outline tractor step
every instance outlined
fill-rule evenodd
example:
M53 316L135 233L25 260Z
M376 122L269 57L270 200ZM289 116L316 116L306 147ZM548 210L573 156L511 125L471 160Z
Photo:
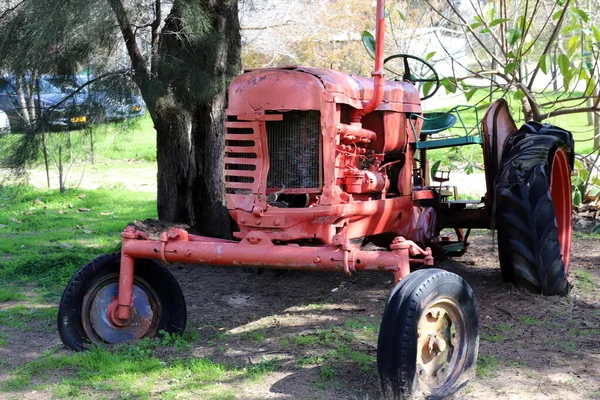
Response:
M475 144L481 144L482 140L481 136L477 135L466 136L442 139L437 139L421 141L417 142L416 145L417 149L436 149L441 148L461 146Z
M480 200L456 200L452 201L442 202L442 207L445 209L476 209L485 207L485 203Z

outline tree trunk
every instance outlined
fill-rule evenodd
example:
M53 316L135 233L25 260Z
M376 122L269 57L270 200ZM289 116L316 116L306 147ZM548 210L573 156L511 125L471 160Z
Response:
M19 115L23 120L26 127L29 128L31 122L28 110L28 106L26 100L25 93L23 87L23 83L22 78L19 74L15 74L15 82L17 93L20 110L19 111Z
M149 89L158 94L149 105L157 133L158 192L157 197L159 219L167 221L189 224L194 231L213 236L230 237L230 217L225 207L224 164L226 90L230 78L238 74L240 69L240 40L237 2L216 2L204 0L193 2L188 1L176 1L162 31L158 54L156 75L160 88ZM204 18L209 17L210 24L204 31L186 35L190 31L183 28L191 7L200 7Z
M135 79L147 106L157 132L158 183L157 204L159 219L169 222L185 223L191 226L194 231L217 237L227 237L231 235L229 215L225 207L224 164L226 90L230 80L241 71L241 43L237 0L220 1L210 0L174 0L171 10L158 37L153 37L153 52L151 63L143 58L130 17L122 0L107 0L113 10L122 33L135 75ZM158 11L152 26L155 35L160 24L161 15ZM156 0L157 10L160 10L160 1Z

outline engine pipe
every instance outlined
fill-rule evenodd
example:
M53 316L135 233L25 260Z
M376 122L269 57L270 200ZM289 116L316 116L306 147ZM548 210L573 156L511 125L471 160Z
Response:
M384 45L385 23L384 19L385 15L385 0L377 0L376 23L375 64L374 70L371 74L373 81L373 96L370 101L364 104L362 109L356 109L351 113L350 118L351 122L359 122L363 116L373 111L379 106L383 99L385 82L384 78L385 74L383 66L384 64Z

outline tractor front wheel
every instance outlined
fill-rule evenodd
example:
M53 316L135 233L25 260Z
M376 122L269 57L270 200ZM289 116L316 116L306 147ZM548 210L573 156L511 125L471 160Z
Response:
M186 324L186 306L183 294L176 280L164 266L152 260L136 259L135 264L135 274L133 288L133 301L130 320L120 326L115 325L109 315L117 297L121 253L112 253L97 258L80 269L67 286L61 299L58 312L58 330L62 341L69 348L76 351L85 350L92 343L115 344L143 338L156 336L161 332L182 333Z
M573 152L572 139L569 135L556 133L564 133L559 128L540 124L527 124L508 141L496 182L495 226L498 233L498 245L502 274L509 280L514 282L517 286L546 295L567 295L570 289L569 276L569 264L572 236L571 215L572 211L571 184L570 178ZM532 134L532 130L539 134Z
M477 305L471 288L460 276L440 269L425 269L411 273L394 288L388 299L382 319L377 352L377 360L382 392L385 399L405 399L423 395L427 398L446 398L464 386L474 375L479 343Z

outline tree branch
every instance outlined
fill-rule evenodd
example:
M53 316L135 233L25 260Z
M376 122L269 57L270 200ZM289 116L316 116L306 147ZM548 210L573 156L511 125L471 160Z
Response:
M161 0L155 0L155 18L151 25L151 71L154 73L156 70L156 54L158 53L159 35L159 30L161 22L162 16L162 8Z
M528 89L531 90L533 83L538 72L540 68L541 61L548 53L559 32L562 25L562 22L565 16L566 12L571 0L566 0L566 1L563 7L563 10L551 35L535 67L530 81L528 85Z
M5 9L0 16L0 20L4 19L6 17L22 5L29 0L22 0L12 7Z
M126 10L122 1L120 0L107 0L112 9L119 24L132 65L137 77L141 81L148 81L150 78L150 74L145 60L142 55L141 51L138 46L136 41L136 37L131 27L132 25L130 21Z
M600 112L600 107L596 107L592 106L593 107L575 108L568 108L557 110L552 111L540 115L541 120L562 115L565 115L579 113L596 112Z

